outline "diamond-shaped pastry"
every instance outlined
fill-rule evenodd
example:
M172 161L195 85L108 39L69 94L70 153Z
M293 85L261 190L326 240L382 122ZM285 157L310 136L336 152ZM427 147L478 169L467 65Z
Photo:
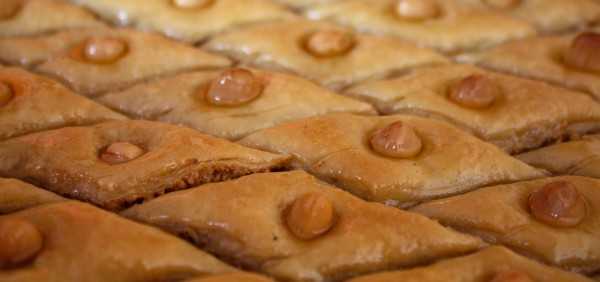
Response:
M579 136L588 132L600 130L600 105L587 95L548 85L544 83L487 71L468 65L449 65L415 70L401 77L380 81L368 82L349 89L344 93L373 103L379 111L386 114L399 113L407 113L446 120L473 133L482 139L494 143L509 153L516 153L529 149L535 148L566 136Z
M110 107L135 118L149 119L185 125L215 136L231 139L238 139L252 132L292 120L335 112L350 112L362 114L376 114L375 110L368 104L336 94L298 77L274 72L237 68L219 71L187 73L135 86L120 92L110 93L102 97L98 101Z
M362 31L395 36L414 42L421 46L431 47L447 53L454 53L482 49L498 43L534 35L536 30L526 22L511 18L502 14L477 7L458 0L384 0L377 1L362 0L346 0L318 6L305 12L310 19L324 19L333 21Z
M226 58L205 52L193 47L167 39L159 35L126 29L85 29L68 31L34 37L20 37L0 39L0 59L13 64L19 64L28 66L35 65L35 70L63 81L78 93L94 97L106 92L118 90L153 77L184 71L203 69L209 69L230 66L230 61Z
M600 178L600 135L586 136L582 139L564 143L560 143L538 149L521 154L516 157L532 166L544 169L554 174L561 175L577 175L598 178Z
M6 214L44 204L64 201L65 199L57 195L21 181L16 179L0 178L0 214Z
M280 173L256 174L231 181L206 185L185 191L169 194L126 210L121 215L149 224L155 225L191 239L195 243L222 258L235 264L263 272L285 281L340 281L348 277L394 267L405 267L419 264L444 257L458 255L475 250L482 246L478 239L444 228L437 223L421 216L377 203L369 203L328 185L301 171Z
M2 0L2 5L0 5L0 37L33 35L51 32L68 29L79 28L102 27L103 23L97 20L90 12L60 0Z
M283 168L289 158L282 156L251 149L203 134L191 129L172 125L145 121L120 121L105 123L88 127L70 127L28 135L0 143L0 175L4 177L12 177L29 180L48 190L74 198L90 202L108 209L115 210L140 201L158 196L166 192L189 188L200 184L230 179L257 172L263 172Z
M401 206L430 199L461 193L491 184L519 181L544 176L541 172L507 155L494 145L486 143L467 133L445 122L405 115L378 117L370 117L345 114L335 114L287 123L252 134L241 140L242 144L270 151L293 155L298 166L365 199Z
M466 194L434 201L418 206L411 210L438 220L443 224L479 236L492 243L505 245L534 258L566 269L585 272L593 272L600 269L600 218L598 214L600 207L600 180L575 176L564 176L490 187Z
M218 52L231 56L242 63L272 70L284 70L307 78L334 89L338 89L366 79L381 78L410 68L424 65L441 64L447 62L445 58L430 50L418 48L409 43L393 38L358 34L330 23L301 20L261 24L243 28L217 36L210 40L204 47L209 50Z
M282 6L266 0L134 0L71 0L94 11L103 17L118 25L131 25L140 30L157 31L174 38L188 42L197 42L217 33L258 22L282 20L295 18L295 15Z
M126 119L125 117L99 104L75 94L59 83L45 77L33 74L18 68L12 68L0 67L0 140L34 132L68 126L79 125L88 125L106 121Z
M103 282L126 281L175 281L196 276L232 272L236 270L191 245L158 229L136 223L86 204L73 201L64 202L40 206L0 217L0 267L9 269L0 270L0 280L7 282L32 282L37 281L60 282L75 282L90 281Z
M589 278L573 273L566 272L559 269L549 267L540 263L518 255L503 247L493 246L473 254L462 257L440 261L432 265L411 269L378 273L353 279L347 282L387 282L391 281L414 282L477 282L481 281L500 282L518 282L541 281L566 282L592 282Z

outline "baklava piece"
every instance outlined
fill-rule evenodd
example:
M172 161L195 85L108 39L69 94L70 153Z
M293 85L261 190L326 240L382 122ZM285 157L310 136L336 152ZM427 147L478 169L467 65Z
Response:
M104 25L95 18L92 14L85 10L60 0L2 0L0 7L0 37L15 36L28 36L45 33L68 29L81 28L101 27Z
M182 240L158 229L133 222L86 204L73 201L44 205L8 215L0 216L0 280L4 282L105 282L128 281L175 281L208 274L218 274L237 271Z
M388 282L392 281L413 282L535 282L592 282L589 278L583 276L547 266L518 255L503 247L494 246L464 257L440 261L432 265L413 269L380 273L357 278L347 282Z
M248 148L200 133L192 129L171 125L146 121L115 121L88 127L71 127L23 136L0 143L0 176L25 179L55 193L90 202L110 210L117 210L134 203L158 196L166 192L184 189L205 183L226 180L257 172L264 172L284 168L289 158Z
M539 37L520 40L502 45L482 53L465 57L465 60L474 61L484 67L517 75L541 80L561 86L589 93L600 100L600 51L600 33L590 32L584 32L577 35L570 35Z
M482 139L493 143L510 153L516 153L568 137L577 137L587 133L600 130L600 105L587 95L548 85L544 83L491 72L467 65L450 65L424 69L417 69L406 75L394 79L364 83L346 91L348 95L372 102L380 112L387 114L396 113L407 113L446 120L473 133Z
M291 19L296 17L283 6L276 4L269 0L140 0L70 0L94 11L104 18L116 24L123 25L131 25L137 29L149 31L157 31L174 38L187 42L197 42L217 33L233 28L259 22Z
M185 191L169 194L126 210L122 214L129 218L157 226L191 239L195 243L227 261L248 268L266 273L284 281L338 281L355 275L398 267L406 267L420 264L444 257L460 255L483 247L479 239L450 230L425 217L376 203L369 203L319 181L305 172L295 171L282 173L257 174L226 182L205 185Z
M126 29L82 29L62 32L35 37L20 37L0 39L0 59L10 63L28 66L35 65L35 70L63 81L78 93L94 97L106 92L118 90L139 82L153 77L191 70L221 68L229 66L231 62L226 58L205 52L196 48L163 37L159 35Z
M336 94L298 77L279 73L241 68L234 68L221 71L188 73L135 86L122 92L110 93L100 98L99 102L137 119L147 119L185 125L212 135L229 139L238 139L254 131L274 126L287 121L335 112L349 112L363 114L376 114L371 105Z
M600 269L600 216L600 180L576 176L564 176L483 188L474 192L431 202L415 207L412 211L418 212L440 221L443 225L448 225L471 234L481 236L484 240L497 244L502 244L526 255L566 269L580 272L591 273Z
M287 71L308 78L333 89L339 89L360 81L373 78L381 78L410 68L424 65L441 64L447 62L445 58L434 52L426 49L422 49L394 38L357 34L348 29L336 26L328 23L303 20L275 23L267 23L244 28L217 36L208 42L204 47L209 50L222 53L232 57L244 64L251 65L273 70Z
M21 181L16 179L0 178L0 214L5 214L14 212L40 205L57 202L64 201L65 199L57 195Z
M507 41L534 35L536 30L527 22L505 16L500 13L478 8L474 5L465 4L458 0L382 0L378 1L364 0L347 0L325 5L321 5L307 11L306 15L312 19L332 20L343 25L350 26L361 31L394 36L417 43L418 45L434 48L446 53L456 53L481 49Z
M60 84L47 78L33 74L18 68L6 68L0 66L0 140L35 132L45 130L74 125L88 125L110 120L126 119L125 117L110 110L101 105L75 94Z
M445 122L411 116L366 117L347 114L335 114L287 123L252 134L241 140L242 144L270 151L293 155L295 159L294 165L302 168L367 200L403 206L422 201L465 192L486 185L519 181L544 176L541 172L511 157L492 144L486 143L467 133Z

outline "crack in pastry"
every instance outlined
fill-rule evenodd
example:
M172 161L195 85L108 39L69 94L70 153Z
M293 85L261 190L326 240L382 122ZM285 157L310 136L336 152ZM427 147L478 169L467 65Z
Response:
M85 10L62 1L58 0L2 0L2 4L0 7L0 37L17 36L30 36L54 31L78 28L84 28L101 27L105 25L96 19L94 15Z
M397 71L423 65L442 64L448 62L445 58L430 50L418 48L408 43L392 38L357 34L348 29L342 28L328 23L303 20L259 24L216 36L204 45L206 49L228 55L244 64L279 71L283 70L300 75L333 89L340 89L357 82L374 78L380 78Z
M471 234L480 235L487 241L505 245L527 255L569 270L590 273L600 269L600 231L597 213L600 206L600 181L590 178L574 176L563 176L484 188L470 193L423 204L411 210L440 221L443 225L448 225Z
M55 194L36 187L16 179L0 178L0 214L6 214L45 204L64 201L65 199Z
M600 21L600 5L597 1L591 0L563 1L564 0L460 0L460 1L482 7L482 8L500 12L509 16L521 19L534 25L540 31L546 33L554 33L584 27L594 22Z
M295 18L295 15L283 7L267 0L150 0L70 0L94 11L104 18L118 25L130 25L140 30L160 32L170 37L186 42L199 42L213 35L233 28L247 25L258 22L283 20Z
M351 112L361 114L376 114L375 110L368 104L335 94L308 81L294 76L266 71L235 68L230 70L187 73L135 86L120 92L108 93L97 100L118 111L135 118L150 119L166 122L185 125L215 136L230 139L238 139L258 130L274 126L287 121L336 112Z
M467 4L460 0L387 0L379 1L357 0L348 0L317 6L306 11L305 15L310 19L331 20L343 25L349 26L361 31L394 36L417 43L418 45L434 48L446 53L454 53L482 49L503 42L534 35L535 31L528 23L502 15L498 13Z
M421 216L376 203L368 203L322 182L302 171L278 173L257 174L226 182L205 185L184 191L169 194L124 211L121 215L146 223L158 226L177 234L185 234L197 244L220 257L239 265L263 272L285 281L338 281L357 275L391 268L412 266L444 257L460 255L475 250L483 246L478 239L444 228L437 223Z
M478 282L482 281L497 282L551 282L592 282L589 278L573 273L550 267L518 255L503 247L493 246L470 255L452 259L442 260L431 265L412 269L379 273L356 278L347 282L377 282L392 281L415 282Z
M184 189L205 183L226 180L257 172L265 172L284 168L287 164L287 157L255 150L199 133L191 129L166 124L144 121L121 121L105 123L88 127L71 127L28 135L7 141L0 145L0 175L14 177L33 182L48 190L77 199L87 201L110 210L119 210L131 204L155 197L168 192Z
M556 144L518 155L516 157L532 166L544 169L556 175L575 175L600 178L600 139L590 136L586 136L582 139L569 142Z
M295 157L298 166L367 200L382 202L404 206L414 203L464 192L492 184L512 182L542 177L543 173L507 155L493 145L483 142L451 125L444 122L412 116L403 115L380 117L370 117L345 114L332 114L326 116L311 118L287 123L249 135L240 141L243 144L269 151L289 154ZM400 132L396 134L393 130L381 137L389 139L386 146L380 146L385 151L377 153L369 142L375 133L398 121L411 128L416 136ZM417 150L412 149L416 140L422 143L422 149ZM416 154L396 154L398 149L408 153L415 150Z
M0 39L0 60L15 64L29 66L36 65L34 70L63 81L78 93L91 97L95 97L107 92L122 89L144 80L165 74L186 70L219 68L228 66L232 63L226 58L205 52L187 45L167 39L159 35L126 29L84 29L61 32L37 37L17 37Z
M170 281L184 279L201 275L227 273L235 270L191 245L177 238L152 227L141 225L83 203L68 201L66 202L44 205L8 215L0 216L0 238L13 238L9 240L0 240L0 267L11 267L7 269L0 269L0 280L8 282L46 281L50 282L87 281ZM18 265L7 265L2 262L18 261Z
M126 118L99 104L75 94L60 84L45 77L33 74L18 68L0 67L0 140L45 130L68 126L83 125L89 125L111 120L121 120Z
M600 35L596 33L582 33L577 35L573 34L541 37L524 39L504 44L478 54L469 55L464 58L473 61L483 67L520 76L541 80L560 86L589 93L596 99L600 99L600 77L598 73L600 66L600 53L597 51L600 45Z
M386 114L402 113L419 115L449 121L472 132L483 140L494 143L509 153L517 153L571 136L580 136L587 133L600 130L600 105L586 95L551 86L543 83L487 71L467 65L449 65L432 68L417 69L406 75L393 79L363 83L345 91L346 95L359 98L374 104L379 112Z

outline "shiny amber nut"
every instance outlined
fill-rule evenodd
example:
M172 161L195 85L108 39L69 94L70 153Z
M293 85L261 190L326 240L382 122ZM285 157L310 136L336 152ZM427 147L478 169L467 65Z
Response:
M397 0L395 7L395 11L398 17L402 19L411 20L424 20L436 18L440 15L440 8L436 0Z
M199 8L204 8L210 6L216 0L171 0L171 4L175 7L184 9Z
M2 0L0 6L0 21L3 20L7 20L12 18L16 16L19 12L21 8L23 1L21 0Z
M503 272L496 274L490 282L534 282L528 275L522 272L512 271L505 271L507 272Z
M104 151L100 156L101 160L109 164L119 164L123 163L128 162L137 158L144 154L144 150L138 146L127 142L116 142L107 147Z
M31 260L37 255L42 248L43 244L43 237L39 230L32 224L24 220L18 219L2 219L0 222L0 268L13 267Z
M550 225L560 227L573 227L580 223L584 218L586 214L586 208L584 200L574 185L569 182L563 181L555 181L544 186L540 189L532 193L529 197L529 206L531 214L538 220Z
M83 50L83 55L84 59L88 61L93 63L102 64L111 63L116 61L122 57L127 53L128 49L126 42L120 39L107 37L93 37L86 41Z
M333 57L342 55L348 53L355 45L355 36L350 32L339 30L323 30L311 34L305 41L305 47L308 52L314 56L319 57Z
M492 7L496 8L505 9L512 9L517 7L522 1L520 0L484 0L485 4Z
M308 240L313 239L327 232L333 226L335 219L335 210L332 202L324 195L317 193L309 193L295 200L286 213L285 221L289 230L297 237L304 240Z
M211 82L207 89L205 96L207 103L218 106L238 106L249 102L257 98L263 92L263 86L261 81L250 71L239 68L233 68L235 69L226 70Z
M370 143L373 150L384 156L396 158L410 158L419 154L422 149L422 141L416 133L413 128L399 121L391 124L384 128L377 131L371 136Z
M600 72L600 34L591 32L586 32L577 36L573 41L571 45L567 50L565 56L565 60L567 64L575 68L588 71Z
M490 107L501 95L501 89L496 83L485 76L481 75L471 75L461 80L452 86L448 95L450 100L459 105L469 108L478 109L482 109Z
M14 95L13 91L10 85L4 82L0 82L0 107L7 105L12 99Z

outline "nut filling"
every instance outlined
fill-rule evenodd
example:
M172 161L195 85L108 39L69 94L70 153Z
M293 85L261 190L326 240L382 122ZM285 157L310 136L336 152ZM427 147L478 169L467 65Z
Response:
M501 95L501 89L497 84L485 76L481 75L472 75L463 79L449 88L448 98L455 103L466 108L479 109L490 108Z
M298 198L288 209L285 214L285 221L290 231L297 237L304 240L310 240L318 237L329 231L334 224L335 218L335 210L332 202L324 195L316 193L310 193Z
M215 0L170 0L172 6L176 8L183 9L197 9L206 8L214 4Z
M263 86L261 81L251 72L247 70L239 68L235 68L223 72L211 82L206 91L205 98L208 103L217 106L238 106L249 102L257 98L263 91Z
M414 157L420 153L423 147L421 139L416 133L413 128L399 121L393 123L382 129L377 131L371 136L370 143L373 150L381 155L394 158L409 158Z
M123 40L115 38L105 37L94 37L87 40L84 44L82 52L83 59L88 62L99 64L104 64L113 63L125 56L128 51L128 46Z
M531 214L538 220L547 224L558 227L573 227L580 223L584 218L586 214L586 208L584 200L574 185L569 182L563 181L557 181L548 184L531 194L528 201Z
M355 36L349 32L338 30L323 30L311 34L307 37L304 43L305 48L312 56L323 58L339 56L346 54L352 50L356 44Z
M441 13L438 5L435 0L400 0L396 2L394 9L396 14L400 19L407 20L412 20L416 21L432 19L439 17Z
M24 220L10 219L0 220L0 269L17 266L33 259L39 252L42 248L43 242L43 237L37 228L32 224Z
M118 142L112 144L106 148L102 154L100 155L100 159L105 162L112 165L117 164L128 162L135 159L139 157L145 153L143 149L136 145L126 142Z
M508 272L503 272L499 273L496 275L494 277L490 282L533 282L533 280L526 274L521 272L515 271L506 271Z
M14 93L12 88L8 83L2 82L0 80L0 107L7 105L12 99L14 97Z
M600 72L600 34L591 32L586 32L577 36L573 41L571 45L567 50L565 56L565 61L569 66L586 71Z

